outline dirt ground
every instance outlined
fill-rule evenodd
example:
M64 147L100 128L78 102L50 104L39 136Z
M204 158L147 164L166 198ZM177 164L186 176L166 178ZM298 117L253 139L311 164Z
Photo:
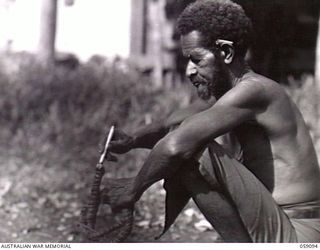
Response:
M29 243L33 242L44 243L78 243L89 242L84 235L78 234L76 225L79 221L80 212L88 192L88 184L82 179L89 174L84 171L85 167L72 166L72 163L48 163L44 161L33 159L29 162L15 157L0 156L0 218L2 226L0 228L0 242L13 243ZM159 240L153 239L162 232L164 217L164 203L165 193L160 182L146 192L136 206L134 228L127 242L221 242L219 236L206 221L193 203L189 204L179 216L172 228ZM110 215L108 207L104 206L100 209L97 228L104 228L104 223Z

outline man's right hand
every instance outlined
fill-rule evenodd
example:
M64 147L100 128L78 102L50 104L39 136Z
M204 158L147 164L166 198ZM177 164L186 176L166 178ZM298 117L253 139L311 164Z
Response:
M109 152L118 154L122 154L126 153L132 149L133 147L133 138L122 131L118 129L115 129L113 136L108 148Z

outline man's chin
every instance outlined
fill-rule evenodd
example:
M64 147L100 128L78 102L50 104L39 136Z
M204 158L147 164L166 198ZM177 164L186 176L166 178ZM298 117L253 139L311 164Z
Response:
M209 93L205 92L198 92L198 96L203 100L205 100L205 101L210 99L211 97L211 95Z
M200 98L204 100L207 100L211 98L211 95L209 90L207 86L203 85L199 85L198 87L197 85L197 93Z

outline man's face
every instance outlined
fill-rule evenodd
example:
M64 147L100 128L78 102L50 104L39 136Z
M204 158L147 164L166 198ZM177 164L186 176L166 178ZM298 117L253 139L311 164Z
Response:
M202 38L201 33L197 31L193 31L185 35L181 36L181 42L183 55L188 58L188 62L186 71L186 75L197 89L198 94L201 99L208 100L213 96L219 98L226 92L225 90L228 85L228 77L226 73L226 69L224 65L223 61L221 57L217 57L213 52L203 47L201 42Z

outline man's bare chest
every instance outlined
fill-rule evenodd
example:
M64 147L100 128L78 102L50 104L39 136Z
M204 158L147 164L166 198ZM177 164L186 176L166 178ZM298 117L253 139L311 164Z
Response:
M272 191L274 187L275 163L270 140L264 130L260 126L253 122L250 122L238 127L229 135L235 138L230 141L238 144L238 147L233 146L233 148L237 148L238 155L241 155L241 161L245 167L249 169L260 181L264 183L267 188Z

